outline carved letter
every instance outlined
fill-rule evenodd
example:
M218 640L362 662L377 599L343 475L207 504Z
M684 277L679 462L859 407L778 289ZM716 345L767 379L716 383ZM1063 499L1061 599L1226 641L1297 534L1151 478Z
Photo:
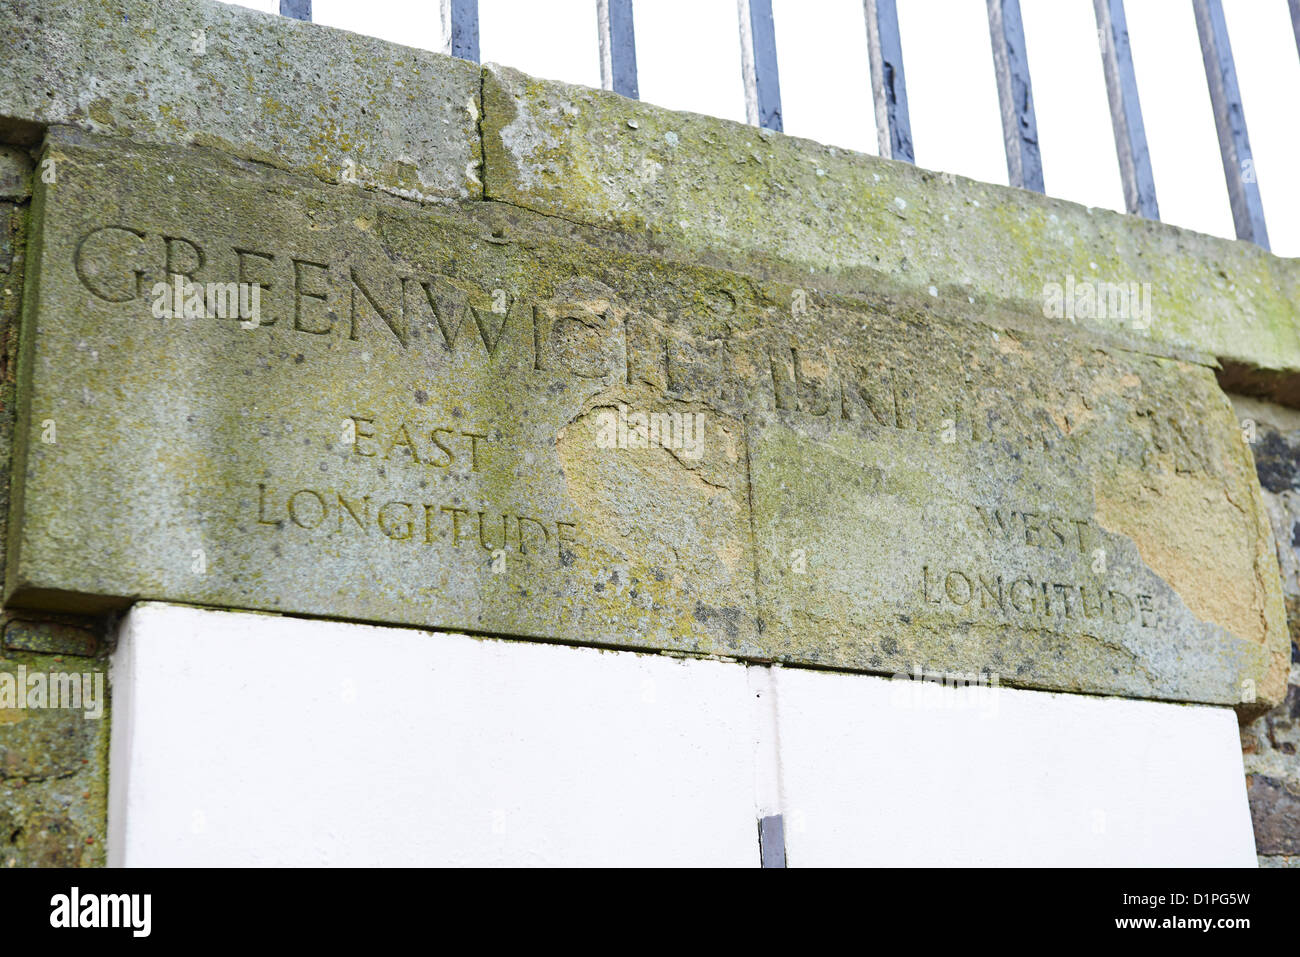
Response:
M87 250L88 243L97 249L100 245L99 241L92 242L92 238L114 231L132 236L138 241L143 241L146 234L138 230L121 226L108 226L90 231L79 241L74 257L74 265L76 273L83 286L98 298L106 302L117 303L129 302L141 295L143 291L145 270L141 269L132 270L135 279L129 292L115 292L100 283L101 269L99 262L88 261L88 256L93 250ZM137 247L143 242L137 242Z
M294 330L316 335L326 335L332 330L333 319L326 315L323 328L313 328L303 323L302 306L304 298L324 303L328 301L328 291L314 292L304 288L303 266L321 270L327 277L328 265L306 260L292 259L294 274Z

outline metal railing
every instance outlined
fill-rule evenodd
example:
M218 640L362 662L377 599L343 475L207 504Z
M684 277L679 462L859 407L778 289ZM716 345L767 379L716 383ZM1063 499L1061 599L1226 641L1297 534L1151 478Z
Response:
M1190 0L1201 46L1236 235L1268 250L1269 244L1241 98L1221 0ZM1122 0L1093 0L1117 155L1127 212L1159 220L1160 216ZM1045 193L1031 81L1019 0L986 0L1010 185ZM911 163L914 157L896 0L864 0L870 77L880 156ZM737 0L747 122L776 132L783 129L779 74L771 0ZM638 99L633 0L596 0L602 87ZM479 0L442 0L443 53L479 62ZM280 14L302 20L311 20L311 0L280 0ZM1300 0L1288 0L1292 28L1300 51Z

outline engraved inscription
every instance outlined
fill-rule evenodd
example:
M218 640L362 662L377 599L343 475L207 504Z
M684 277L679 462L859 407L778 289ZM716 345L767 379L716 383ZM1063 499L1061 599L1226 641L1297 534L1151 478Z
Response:
M80 158L45 196L24 323L22 468L17 467L8 595L13 606L111 608L142 598L859 670L936 665L1013 675L1023 685L1225 702L1223 668L1254 674L1273 622L1238 584L1260 582L1252 465L1211 371L1193 360L1153 355L1090 327L1063 338L1009 302L922 295L845 274L826 275L824 288L791 289L786 266L676 254L506 209L422 206L264 168L252 173L215 153L101 144L83 133L60 148ZM154 286L258 290L256 323L208 309L153 311Z
M976 505L975 509L988 540L1013 544L1021 544L1038 548L1073 550L1086 554L1098 539L1098 533L1090 521L1028 511Z
M967 614L980 613L1015 619L1022 624L1060 625L1072 620L1083 622L1124 626L1135 623L1144 629L1156 625L1156 612L1151 595L1129 593L1097 584L1057 581L971 568L943 568L926 565L922 567L920 593L924 602Z
M401 350L453 356L493 369L506 354L520 358L520 368L587 382L642 384L679 398L708 401L739 411L758 399L777 412L856 427L940 435L948 442L1011 446L1047 455L1069 444L1078 425L1094 414L1087 396L1071 391L1043 395L1032 380L1017 376L1014 389L978 387L960 365L948 368L909 354L906 342L895 343L888 361L865 362L858 347L787 341L767 330L743 333L722 327L694 328L676 323L646 301L628 302L597 281L574 280L571 287L585 292L541 295L526 289L510 290L431 272L417 273L399 262L306 254L290 248L223 243L120 223L86 230L77 242L73 265L80 284L98 300L122 306L141 297L152 282L180 274L189 280L258 284L263 306L257 335L284 330L302 339L357 349L385 339ZM1170 458L1179 473L1215 473L1217 458L1201 421L1139 404L1128 421L1109 423L1122 459L1140 467L1159 456ZM738 308L728 293L728 309Z
M444 470L456 466L472 472L481 471L489 435L484 431L474 431L442 425L430 428L427 424L405 420L394 426L376 422L375 418L350 414L346 417L352 424L353 451L358 457L382 460L404 457L415 463Z
M521 555L552 556L558 565L571 565L575 559L569 546L577 542L577 523L510 512L490 512L452 504L390 499L386 495L325 488L282 489L258 482L257 525L279 528L291 527L324 534L364 536L376 534L393 542L409 542L432 546L439 543L458 548L476 543L488 552L507 548Z

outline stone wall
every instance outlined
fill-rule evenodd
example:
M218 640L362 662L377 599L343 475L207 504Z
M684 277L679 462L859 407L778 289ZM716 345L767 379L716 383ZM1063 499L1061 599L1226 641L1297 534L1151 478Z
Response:
M1017 688L1236 708L1242 722L1259 854L1271 862L1297 855L1295 734L1296 506L1300 267L1252 246L523 75L202 0L0 0L11 26L0 40L9 78L0 83L5 344L3 451L12 468L5 573L5 668L103 670L114 616L146 600L884 676L931 668ZM16 861L103 862L107 725L45 713L0 732L0 847ZM212 312L212 287L256 291L257 315Z
M1252 435L1252 447L1265 502L1277 544L1292 643L1291 665L1287 695L1282 703L1256 720L1242 724L1241 733L1251 807L1261 865L1300 867L1300 722L1300 412L1275 405L1236 396L1233 403L1247 433Z
M0 866L97 866L105 861L108 734L107 702L100 699L101 717L87 720L79 711L0 709ZM0 524L8 519L8 476L15 421L15 375L20 304L23 298L29 206L34 164L26 150L17 146L0 146L0 356L0 455L7 480L0 482ZM16 682L30 674L94 674L106 682L107 664L103 622L6 609L0 616L0 674Z

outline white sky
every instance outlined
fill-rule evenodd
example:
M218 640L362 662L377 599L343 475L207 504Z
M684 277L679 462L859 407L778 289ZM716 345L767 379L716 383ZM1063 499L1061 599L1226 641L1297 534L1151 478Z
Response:
M1228 238L1234 233L1190 0L1126 0L1126 13L1162 220ZM918 165L1005 184L1007 177L984 0L897 0L912 128ZM1123 210L1123 204L1091 0L1021 0L1047 192L1075 202ZM862 0L773 0L785 132L875 154L876 135L870 97ZM1279 256L1300 256L1300 179L1291 173L1300 161L1300 59L1285 0L1223 0L1272 248ZM646 102L744 121L736 0L637 0L634 6L640 94ZM480 0L481 57L550 78L599 87L595 0ZM313 0L314 21L418 47L439 50L441 34L438 0ZM279 0L243 0L242 5L276 13Z

